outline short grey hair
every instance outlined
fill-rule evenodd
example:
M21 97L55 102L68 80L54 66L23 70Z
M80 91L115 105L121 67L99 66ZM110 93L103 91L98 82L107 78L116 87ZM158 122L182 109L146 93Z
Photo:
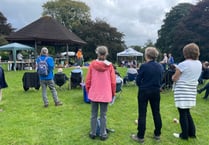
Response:
M154 47L147 47L145 50L145 56L150 59L154 60L158 57L159 53L157 49Z
M107 56L108 54L108 48L105 46L98 46L96 49L96 54L99 56Z
M47 55L48 53L48 49L45 47L44 46L41 50L41 53L39 54L43 55Z

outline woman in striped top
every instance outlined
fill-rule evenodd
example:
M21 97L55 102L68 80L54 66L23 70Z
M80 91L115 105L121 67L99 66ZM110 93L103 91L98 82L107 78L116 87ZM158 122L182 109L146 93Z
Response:
M195 43L190 43L183 48L183 53L185 60L177 65L176 64L176 69L175 74L171 77L175 84L174 87L174 95L175 105L178 109L180 121L181 129L182 130L180 134L176 133L173 134L175 137L187 140L189 137L194 138L196 137L196 131L192 116L191 116L190 112L190 108L191 108L196 105L196 97L197 91L198 79L201 73L201 68L202 66L200 61L198 60L200 55L199 48Z

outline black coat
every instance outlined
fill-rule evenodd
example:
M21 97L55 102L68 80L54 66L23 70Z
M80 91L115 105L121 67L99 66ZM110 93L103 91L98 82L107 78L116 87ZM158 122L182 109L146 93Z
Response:
M0 67L0 89L8 87L7 83L5 79L4 71L2 67Z
M39 76L37 72L25 72L22 78L23 86L23 87L26 92L29 88L33 87L38 90L39 90L40 86L40 81Z

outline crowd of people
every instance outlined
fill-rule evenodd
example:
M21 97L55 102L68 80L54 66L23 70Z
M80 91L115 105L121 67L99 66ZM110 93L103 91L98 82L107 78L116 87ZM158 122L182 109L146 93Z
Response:
M98 123L98 115L100 127L99 136L102 141L108 139L107 124L107 115L108 105L113 99L116 94L116 88L117 80L125 84L128 82L128 74L136 74L135 82L138 87L137 100L138 98L138 106L137 133L130 136L135 141L142 143L146 140L144 139L146 128L146 116L148 103L150 103L154 124L153 138L158 141L160 140L162 126L162 122L160 110L160 105L161 95L160 95L164 73L167 70L166 65L174 67L174 72L172 76L174 96L175 105L179 113L181 132L179 133L173 133L173 136L177 138L188 140L188 138L196 138L196 128L191 114L190 109L196 105L196 98L197 92L200 93L207 89L204 99L208 98L209 92L209 84L197 91L198 80L202 72L202 63L198 60L200 54L198 45L193 43L185 45L182 52L185 59L177 65L174 65L174 59L170 53L168 56L164 52L164 57L162 61L158 62L157 61L159 54L158 50L154 47L147 47L145 50L145 61L138 69L133 65L128 65L127 74L123 79L115 66L111 62L107 60L108 50L107 46L97 46L96 51L97 59L91 61L86 77L85 82L86 91L91 102L90 125L89 137L94 140L98 135L97 131ZM40 55L36 60L36 67L39 74L40 82L42 90L43 107L49 107L49 102L47 96L47 87L50 89L55 106L61 106L63 103L59 100L54 81L54 63L53 58L48 55L48 49L44 46L41 50ZM1 82L0 87L0 101L2 97L2 89L8 87L4 77L4 71L0 66L0 78ZM78 59L79 66L73 71L82 71ZM46 74L39 73L47 70ZM58 69L60 74L63 70ZM79 58L83 58L81 53ZM47 67L42 67L46 64Z

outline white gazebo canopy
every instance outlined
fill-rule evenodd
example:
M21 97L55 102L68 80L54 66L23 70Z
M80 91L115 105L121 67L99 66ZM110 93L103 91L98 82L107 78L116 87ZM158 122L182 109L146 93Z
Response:
M143 60L143 53L137 51L132 48L127 48L129 49L125 49L124 51L117 53L117 60L118 62L118 58L121 57L135 57L137 61L139 56L140 57L142 58L142 62Z

